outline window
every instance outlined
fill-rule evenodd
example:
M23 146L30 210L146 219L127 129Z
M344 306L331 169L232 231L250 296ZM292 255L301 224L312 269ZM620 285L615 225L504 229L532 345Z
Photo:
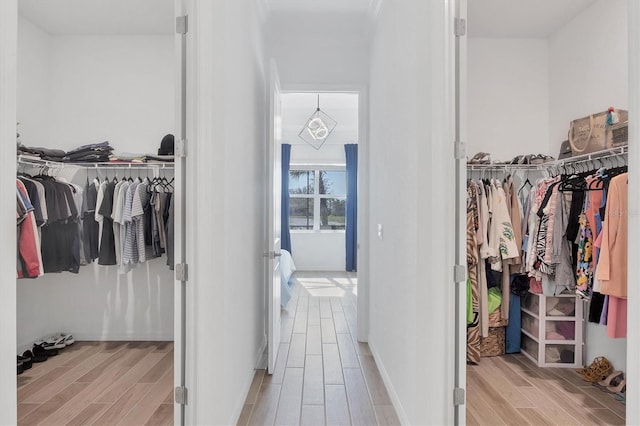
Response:
M290 210L290 230L344 230L346 215L346 171L342 169L308 169L304 170L291 168L289 178Z

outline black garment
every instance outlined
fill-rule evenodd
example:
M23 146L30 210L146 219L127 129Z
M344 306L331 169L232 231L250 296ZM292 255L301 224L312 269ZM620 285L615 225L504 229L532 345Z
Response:
M111 215L113 207L114 195L116 182L110 181L106 186L104 190L104 196L101 204L99 208L98 213L103 216L103 222L102 231L99 254L98 264L103 265L116 265L115 240L113 228L113 219Z
M577 191L572 193L571 205L568 220L567 231L566 229L567 240L572 243L575 242L580 228L579 221L579 216L582 211L585 197L585 192L581 191Z
M84 193L82 224L83 230L83 244L85 259L88 263L90 263L99 257L98 237L99 233L99 225L97 221L95 221L95 211L97 199L97 190L94 184L87 182Z
M167 199L168 212L168 216L166 232L166 236L167 240L166 245L167 261L167 265L169 265L170 270L174 270L174 210L173 201L170 193Z
M601 316L604 306L605 295L595 291L593 291L591 298L589 310L589 316L588 321L594 323L599 324Z
M44 176L34 178L43 184L45 191L45 202L48 214L48 223L42 227L41 250L44 273L67 271L77 273L80 265L79 258L79 231L77 219L78 213L73 197L71 187L67 184L56 181L52 178Z

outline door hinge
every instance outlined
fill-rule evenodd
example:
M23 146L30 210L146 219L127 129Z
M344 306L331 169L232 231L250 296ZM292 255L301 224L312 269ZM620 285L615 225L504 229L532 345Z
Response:
M466 20L461 18L456 17L454 20L454 32L456 37L466 36Z
M180 158L183 158L187 157L187 147L188 141L185 139L180 139L179 141L178 139L175 149L175 155Z
M453 397L455 406L464 405L465 403L465 389L461 388L455 388L454 391Z
M454 282L458 283L466 281L466 267L462 265L454 265Z
M182 16L176 17L176 33L181 34L186 34L188 31L188 17L189 16L186 15Z
M175 264L175 274L176 280L183 281L185 282L188 281L188 264L184 263L177 263L179 264Z
M175 388L174 392L175 398L175 403L183 405L187 405L187 388L184 386L180 386Z
M454 144L454 151L455 158L456 160L465 159L466 153L466 147L464 142L460 141L455 141Z

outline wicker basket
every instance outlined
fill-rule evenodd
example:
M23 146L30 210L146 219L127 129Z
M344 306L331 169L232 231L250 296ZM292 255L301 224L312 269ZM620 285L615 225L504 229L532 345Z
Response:
M488 337L481 337L481 356L484 357L504 355L505 353L505 327L490 327Z

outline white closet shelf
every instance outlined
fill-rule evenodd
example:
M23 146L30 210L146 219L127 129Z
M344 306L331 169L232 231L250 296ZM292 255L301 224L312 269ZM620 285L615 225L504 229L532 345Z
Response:
M598 160L602 160L613 157L617 157L628 153L628 145L623 145L616 147L590 153L566 158L539 164L509 164L499 163L479 164L467 163L467 171L514 171L518 170L529 171L541 171L558 170L564 166L594 161Z
M174 162L168 162L135 163L121 162L114 163L110 162L59 162L34 158L29 156L17 155L17 162L20 164L42 167L50 167L63 168L67 167L82 168L96 168L143 169L174 169Z

